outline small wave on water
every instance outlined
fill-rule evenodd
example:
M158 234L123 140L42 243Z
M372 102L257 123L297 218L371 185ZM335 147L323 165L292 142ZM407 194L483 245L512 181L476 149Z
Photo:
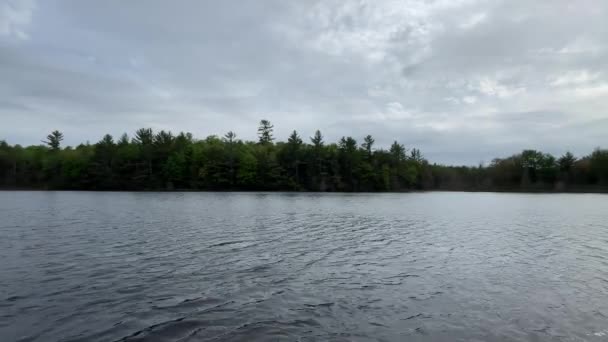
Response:
M604 341L608 335L606 327L608 282L608 249L602 241L608 241L608 196L569 196L441 193L353 195L319 194L142 193L55 193L51 202L45 192L0 193L0 276L0 341L348 341Z

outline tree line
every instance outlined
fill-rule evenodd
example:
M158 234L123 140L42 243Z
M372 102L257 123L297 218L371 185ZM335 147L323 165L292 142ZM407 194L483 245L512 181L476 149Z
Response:
M81 144L75 147L62 147L63 134L57 130L50 133L41 145L24 147L0 141L0 188L9 189L118 190L233 190L346 191L468 190L473 191L585 191L608 192L608 150L598 149L580 159L568 152L559 158L534 150L527 150L506 158L494 159L489 165L474 167L430 164L415 147L410 149L396 141L387 149L375 148L375 139L369 134L359 143L354 137L343 137L337 142L328 144L318 129L310 138L304 138L294 130L285 142L276 142L273 135L273 125L267 120L261 120L258 130L258 141L243 141L232 131L221 137L213 135L201 140L195 138L189 133L174 134L163 130L156 132L149 128L143 128L136 131L131 139L126 133L117 139L108 134L95 144Z

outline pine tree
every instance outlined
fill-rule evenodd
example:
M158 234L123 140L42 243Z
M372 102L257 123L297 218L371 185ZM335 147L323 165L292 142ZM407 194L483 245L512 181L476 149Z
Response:
M267 144L271 144L274 139L273 136L273 127L274 127L270 122L270 121L264 119L260 121L259 129L258 127L259 144L265 145Z
M51 149L51 150L56 151L60 149L60 144L63 139L63 134L57 130L55 130L48 135L47 136L47 140L45 141L41 141L48 145Z

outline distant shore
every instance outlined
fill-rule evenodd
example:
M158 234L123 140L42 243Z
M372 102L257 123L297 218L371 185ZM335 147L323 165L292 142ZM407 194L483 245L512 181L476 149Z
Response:
M11 145L0 139L0 189L27 189L150 191L305 191L358 193L428 191L505 192L524 193L608 193L608 149L597 148L586 155L576 156L568 151L559 157L541 151L528 149L507 157L495 158L487 165L469 166L454 166L431 163L419 149L394 141L389 146L378 147L370 134L359 140L347 135L334 142L326 141L319 129L307 140L294 130L285 141L275 141L272 123L262 119L258 128L259 141L243 141L231 130L222 137L214 135L199 140L186 131L178 134L163 130L156 132L149 128L141 128L131 137L124 133L117 141L108 133L95 144L85 143L75 147L62 145L63 133L54 130L47 136L44 145L27 146Z
M193 193L290 193L295 194L299 193L304 194L325 193L329 194L333 193L344 194L382 194L415 193L440 192L490 193L509 193L532 194L608 194L608 187L583 188L557 190L545 189L502 189L498 188L494 189L417 189L397 191L319 191L297 190L244 190L240 189L222 190L196 189L54 189L32 188L0 188L0 191L29 192L27 191L44 192L121 192L150 193L155 192L172 193L186 192Z

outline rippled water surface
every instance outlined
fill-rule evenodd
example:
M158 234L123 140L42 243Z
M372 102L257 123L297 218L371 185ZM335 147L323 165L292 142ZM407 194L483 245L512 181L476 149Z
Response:
M542 195L471 193L353 194L172 193L6 192L0 192L0 341L276 341L608 341L608 195Z

